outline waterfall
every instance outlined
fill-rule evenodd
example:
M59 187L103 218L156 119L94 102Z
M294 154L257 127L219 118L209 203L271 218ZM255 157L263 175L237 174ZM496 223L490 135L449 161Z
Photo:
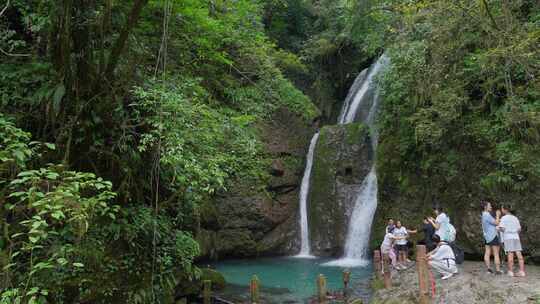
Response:
M311 140L307 156L307 161L302 180L300 192L300 217L301 239L301 248L300 253L295 257L311 258L310 249L309 232L307 212L307 201L309 192L311 172L313 163L314 153L315 148L319 137L319 133L316 133Z
M349 221L348 230L345 245L344 256L338 260L327 263L324 265L333 266L351 267L358 266L364 266L369 263L368 258L369 239L374 215L377 207L377 179L375 167L375 161L374 159L370 171L363 181L359 189L358 195L355 200L353 211ZM351 89L355 93L349 95L344 103L338 123L341 124L352 123L360 114L360 119L363 123L367 124L371 132L371 144L374 152L376 148L378 137L378 133L374 125L379 103L379 96L378 89L373 79L388 62L388 58L383 54L379 59L369 70L369 72L363 71L360 75L367 73L367 77L362 77L361 85L355 83Z
M348 93L341 110L340 114L338 118L338 124L342 124L344 121L348 111L350 107L351 102L357 94L357 93L363 86L365 82L364 81L368 72L369 69L364 69L356 78Z
M344 124L353 122L357 117L361 109L367 106L369 110L375 98L369 94L370 91L377 88L373 84L373 79L380 71L383 66L387 63L388 59L385 55L382 55L372 67L361 72L351 88L342 108L338 121L339 124ZM361 117L361 121L365 123L370 123L366 121L365 117Z

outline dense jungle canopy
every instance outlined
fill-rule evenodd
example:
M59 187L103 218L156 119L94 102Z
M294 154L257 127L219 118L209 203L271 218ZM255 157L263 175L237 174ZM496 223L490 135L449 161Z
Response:
M198 280L202 273L194 264L201 252L196 237L203 221L213 210L207 206L216 196L233 190L240 182L249 189L271 195L266 183L271 179L270 158L260 134L276 112L285 109L312 127L336 119L343 98L356 75L385 51L392 63L380 81L383 99L379 122L378 168L380 176L404 194L415 179L450 185L464 178L460 173L476 161L486 166L466 178L491 193L507 192L520 195L537 189L540 182L540 2L533 0L185 0L58 0L8 0L0 3L0 232L0 303L172 303L181 282Z

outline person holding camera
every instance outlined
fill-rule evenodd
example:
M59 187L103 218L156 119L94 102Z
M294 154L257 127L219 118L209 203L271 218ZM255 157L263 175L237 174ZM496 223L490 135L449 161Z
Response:
M493 210L492 203L485 201L482 204L482 212L481 219L483 234L485 242L484 262L487 268L487 273L494 273L498 275L502 273L500 269L500 254L499 256L501 242L498 235L497 228L500 222L500 218L501 214L500 210L497 210L495 218L492 214ZM491 268L491 255L493 255L494 259L495 269L495 273Z

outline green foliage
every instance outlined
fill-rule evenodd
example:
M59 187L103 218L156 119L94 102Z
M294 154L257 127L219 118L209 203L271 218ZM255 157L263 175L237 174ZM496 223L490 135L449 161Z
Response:
M61 287L67 277L72 276L83 269L85 265L77 261L78 244L95 222L95 217L108 217L114 220L118 207L107 204L115 195L111 190L111 183L95 177L93 173L83 173L64 170L60 165L36 170L22 171L10 184L9 203L3 204L4 212L10 213L11 217L25 219L17 222L8 221L5 229L12 234L8 236L9 248L9 263L3 268L13 287L5 290L2 294L2 303L16 302L43 303L41 299L49 294L60 295L57 289Z
M286 108L310 123L321 113L284 75L303 74L307 69L297 54L277 48L263 30L264 3L257 1L143 1L78 0L58 2L26 0L11 0L0 20L0 89L0 111L14 120L0 116L0 174L5 184L0 184L0 200L6 202L0 216L7 221L8 235L0 238L0 264L16 263L1 288L5 301L28 301L75 303L142 303L170 301L180 278L195 278L199 273L192 263L200 251L193 237L200 225L200 204L211 204L217 192L226 191L238 181L263 192L269 164L257 129L279 109ZM31 133L37 142L30 142Z
M382 174L401 181L402 189L409 187L406 175L413 175L420 168L421 176L443 178L450 182L469 169L468 159L474 155L484 166L480 171L474 172L476 180L488 191L526 191L540 180L539 156L540 128L538 95L540 91L537 64L540 60L538 49L540 28L537 19L540 6L529 1L502 2L426 1L404 3L400 1L380 1L380 6L390 8L388 30L378 34L387 46L392 64L382 80L384 100L381 122L380 166Z
M24 167L26 163L33 153L29 143L30 139L30 134L21 130L22 129L17 128L0 113L0 136L1 140L0 151L0 161L2 164L0 174L4 175L9 169L8 165L13 164L20 168Z
M229 178L234 176L240 179L258 179L264 177L260 143L250 127L257 117L242 114L226 108L213 108L207 105L209 95L196 80L169 81L165 84L157 83L149 83L147 88L138 88L133 92L139 101L133 105L139 113L146 113L141 119L151 125L153 131L142 135L140 151L159 149L160 161L167 187L174 191L180 191L196 201L200 201L219 190L224 189Z

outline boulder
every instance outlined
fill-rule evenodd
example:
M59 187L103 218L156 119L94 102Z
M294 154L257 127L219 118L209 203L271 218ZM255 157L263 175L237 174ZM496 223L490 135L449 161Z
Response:
M208 280L212 281L212 290L221 290L225 288L227 283L224 276L219 272L213 269L209 268L200 268L201 272L199 278L188 277L183 273L179 275L178 282L179 282L175 289L175 299L189 298L194 299L198 297L202 290L203 286L203 281Z

